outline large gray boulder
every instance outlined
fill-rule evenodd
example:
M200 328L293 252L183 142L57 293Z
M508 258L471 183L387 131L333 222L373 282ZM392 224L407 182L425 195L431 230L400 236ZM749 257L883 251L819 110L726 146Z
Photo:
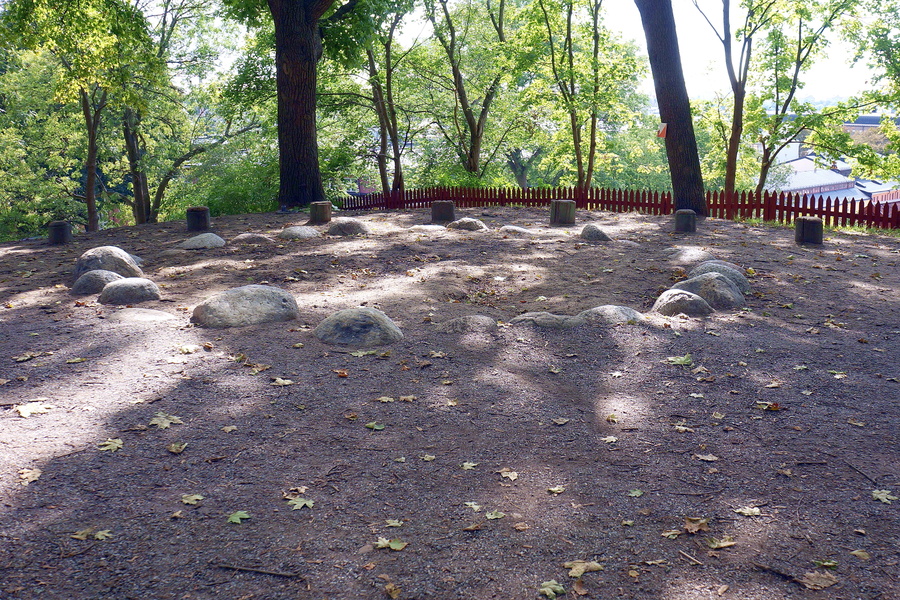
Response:
M512 324L518 324L522 323L529 324L540 327L558 329L567 329L583 325L587 322L581 316L574 316L558 315L547 312L529 312L515 317L509 321Z
M489 231L489 227L480 220L468 217L467 217L451 222L446 225L447 229L455 229L469 231Z
M386 345L397 341L403 338L402 332L386 314L376 309L365 307L350 309L345 309L331 315L322 321L315 329L313 333L323 342L328 344L349 345L366 347Z
M614 305L602 305L581 312L578 316L579 317L590 323L604 323L613 325L642 322L645 318L644 315L637 311L629 307Z
M725 264L724 261L709 261L700 264L688 273L688 277L691 278L711 272L721 274L730 280L740 290L742 294L747 294L751 292L750 284L747 278L738 270Z
M144 273L137 264L132 256L120 248L113 246L102 246L86 251L77 259L74 274L73 281L77 281L84 273L94 270L104 270L113 272L125 277L143 277Z
M278 238L286 240L299 239L309 239L316 238L321 236L320 232L315 228L307 226L294 226L290 227L287 227L278 234Z
M584 226L580 234L580 238L590 241L611 241L611 239L597 224L589 223Z
M116 305L129 305L147 301L158 300L162 297L158 286L151 280L139 277L127 277L110 282L102 290L98 300L101 304Z
M340 236L363 235L370 233L368 226L362 221L358 219L347 217L332 219L328 228L328 234Z
M192 237L174 246L178 248L190 250L195 249L208 249L224 247L226 243L224 239L214 233L206 232Z
M295 298L287 292L276 287L261 285L248 285L227 290L211 296L196 306L192 314L191 321L205 327L214 328L240 327L270 322L277 322L295 319L299 316L299 310Z
M715 310L726 310L740 307L744 305L745 299L739 288L727 277L717 272L708 272L675 284L672 288L691 292L701 297Z
M690 316L705 316L714 312L712 308L703 298L691 292L678 289L669 289L662 293L657 299L651 311L667 316L674 316L678 314L684 314Z
M123 279L122 275L114 272L101 269L97 269L85 273L79 277L70 290L70 294L74 296L81 296L95 294L99 294L108 283L118 280Z

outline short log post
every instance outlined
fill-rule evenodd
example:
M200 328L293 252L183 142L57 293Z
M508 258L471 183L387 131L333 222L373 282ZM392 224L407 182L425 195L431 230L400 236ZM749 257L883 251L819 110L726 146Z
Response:
M570 225L575 223L576 202L573 200L551 200L550 211L550 225Z
M812 216L801 216L796 218L795 223L795 240L796 244L812 244L819 245L823 244L823 222L821 218Z
M210 211L208 207L204 206L193 206L186 209L187 230L191 232L198 231L204 231L210 229Z
M445 200L436 200L432 202L431 209L431 221L434 223L442 223L451 222L456 220L455 211L455 204L453 201Z
M311 225L324 224L330 222L332 217L332 203L329 201L316 201L309 204L310 212L310 218L307 224Z
M675 212L675 232L691 233L696 232L696 211L689 209L680 209Z
M72 233L71 224L66 221L51 221L48 226L48 243L52 245L60 245L68 243L72 241Z

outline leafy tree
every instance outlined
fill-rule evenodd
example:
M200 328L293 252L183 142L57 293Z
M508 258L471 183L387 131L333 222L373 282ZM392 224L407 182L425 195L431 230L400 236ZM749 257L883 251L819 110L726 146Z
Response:
M666 148L676 209L693 209L699 216L707 214L701 170L688 97L683 75L671 0L634 0L641 15L661 118L667 127Z

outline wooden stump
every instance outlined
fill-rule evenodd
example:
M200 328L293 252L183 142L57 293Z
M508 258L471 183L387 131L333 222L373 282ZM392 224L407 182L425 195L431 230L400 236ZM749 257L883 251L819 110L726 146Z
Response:
M795 219L795 241L798 245L806 243L820 245L823 243L823 222L821 218L810 216L802 216Z
M675 212L675 231L678 232L691 233L696 232L696 212L690 209L680 209Z
M550 225L570 225L575 223L576 202L573 200L551 200L550 211Z
M68 243L72 241L72 235L71 224L66 221L51 221L48 226L48 243L52 245L60 245Z
M191 232L198 231L205 231L210 229L210 212L208 207L204 206L193 206L186 209L187 230Z
M451 222L456 220L455 211L455 205L453 201L441 200L435 200L431 206L431 221L434 223L442 223Z
M331 221L332 215L332 205L330 201L319 201L310 203L310 218L308 222L309 225L314 225L327 223Z

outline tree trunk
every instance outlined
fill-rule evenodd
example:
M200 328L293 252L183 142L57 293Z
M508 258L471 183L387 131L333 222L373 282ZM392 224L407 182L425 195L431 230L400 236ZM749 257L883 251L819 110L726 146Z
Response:
M316 125L316 70L322 51L318 20L334 0L267 0L273 18L275 33L277 102L280 182L278 201L283 209L304 206L312 202L325 200L318 160Z
M666 148L673 189L675 209L692 209L699 215L707 215L700 164L688 97L683 75L671 0L634 0L641 15L662 123L667 123Z
M87 156L85 162L86 177L84 195L84 199L87 206L88 216L87 231L94 232L99 230L99 217L96 199L97 173L97 158L98 150L97 143L100 124L100 116L106 104L106 91L100 91L100 98L95 102L92 98L93 94L89 94L83 87L80 91L81 106L84 118L88 141ZM94 90L95 94L99 90Z
M141 163L144 152L139 138L138 129L141 118L140 113L130 108L126 108L123 117L123 136L132 182L133 196L132 211L136 224L143 224L149 222L150 214L150 199L148 182L146 173Z
M726 155L726 163L724 189L727 198L735 193L736 184L737 164L743 130L744 102L746 93L742 86L739 88L734 88L734 94L732 124Z

